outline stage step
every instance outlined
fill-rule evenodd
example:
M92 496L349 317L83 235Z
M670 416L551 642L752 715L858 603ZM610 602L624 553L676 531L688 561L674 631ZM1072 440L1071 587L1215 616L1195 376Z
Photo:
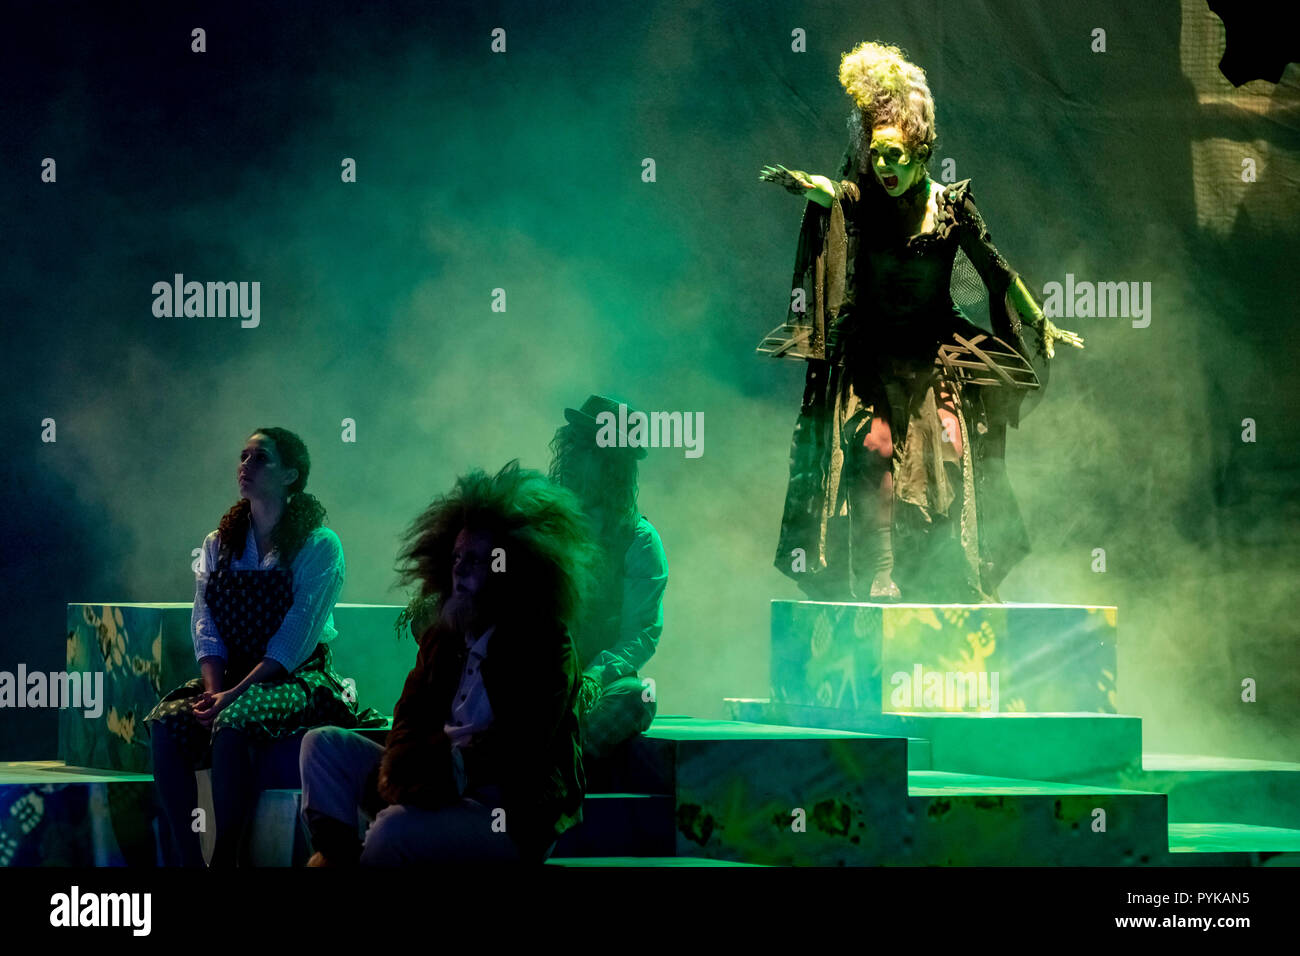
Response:
M549 858L545 865L568 867L651 868L670 867L749 867L762 865L715 859L695 857L610 857Z
M1141 769L1124 772L1099 773L1061 777L1074 782L1133 788L1168 794L1169 823L1193 823L1206 820L1230 820L1265 828L1289 827L1300 823L1300 763L1231 758L1203 755L1143 754Z
M151 775L70 767L59 761L0 762L0 866L58 866L62 867L153 866L159 863L154 825L154 787Z
M1125 715L1086 713L1011 713L989 714L961 713L882 713L795 705L762 699L724 698L731 718L807 728L820 727L924 739L928 744L927 767L914 768L1033 779L1062 780L1109 772L1130 771L1141 766L1141 719Z
M678 726L699 728L713 722L724 734L737 732L736 724L757 725L764 726L774 733L790 730L824 729L829 730L847 730L852 733L874 736L895 737L899 735L857 730L845 727L817 727L789 724L783 722L762 720L758 710L748 710L745 717L733 716L728 720L710 722L703 719L683 715L657 716L652 726L661 729ZM931 769L931 749L929 740L918 737L907 738L907 770L920 770ZM645 738L633 738L636 743L643 743ZM670 721L684 721L688 724L671 724Z
M740 864L732 860L711 860L707 857L697 856L599 856L577 857L552 857L546 861L546 866L612 866L612 868L640 868L640 866L690 866L762 866L762 864Z
M272 789L262 791L249 830L249 853L253 865L259 867L302 867L311 855L310 836L301 817L301 789ZM210 859L211 847L204 844L205 859Z
M569 858L588 857L669 857L675 852L674 803L671 796L656 794L617 793L589 793L583 802L583 822L561 835L553 855Z
M583 823L564 834L555 852L563 858L698 856L703 846L711 857L747 862L848 862L826 817L828 812L841 813L840 801L819 799L808 809L810 833L784 851L771 849L771 832L788 830L796 794L857 795L854 806L867 808L873 819L894 822L893 826L853 835L852 844L865 844L861 856L881 840L897 853L905 807L906 740L873 735L667 716L656 720L646 733L623 748L605 776L641 784L633 790L587 794ZM265 791L254 826L254 861L263 866L296 865L306 858L298 816L299 791Z
M682 856L697 856L776 865L844 865L895 858L902 850L906 808L907 743L906 739L841 731L714 720L669 720L655 721L638 742L650 758L643 765L657 772L644 792L669 793L675 798L676 854Z
M1265 827L1234 823L1170 823L1169 828L1169 854L1183 854L1192 865L1225 865L1206 859L1210 856L1236 858L1256 856L1255 865L1290 866L1300 865L1300 830L1277 827Z
M622 774L653 782L654 788L588 794L584 824L564 836L554 865L665 865L662 858L773 865L1290 865L1300 858L1294 830L1219 823L1167 824L1166 794L1123 787L908 767L908 739L847 731L665 716L622 751ZM0 765L0 844L12 865L156 865L158 857L152 782L148 775L83 769L49 761ZM308 852L300 818L300 790L274 789L262 793L253 825L252 854L259 866L297 866Z
M1161 863L1167 848L1164 795L1032 780L932 771L908 773L908 799L913 838L907 855L897 862L907 865L975 866L1106 866L1153 865Z

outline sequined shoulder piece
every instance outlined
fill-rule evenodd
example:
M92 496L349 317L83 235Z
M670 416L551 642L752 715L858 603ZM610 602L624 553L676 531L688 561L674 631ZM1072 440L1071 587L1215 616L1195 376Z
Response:
M964 203L969 193L969 179L952 184L945 184L942 200L938 204L938 220L932 236L937 239L947 239L952 230L960 226L964 219Z
M965 180L959 183L944 186L944 190L937 204L937 219L934 231L917 237L918 242L923 239L946 240L953 229L961 223L961 216L958 210L964 197L969 180ZM960 190L955 195L954 190Z
M945 199L948 206L959 209L968 197L970 189L971 179L967 179L945 186Z

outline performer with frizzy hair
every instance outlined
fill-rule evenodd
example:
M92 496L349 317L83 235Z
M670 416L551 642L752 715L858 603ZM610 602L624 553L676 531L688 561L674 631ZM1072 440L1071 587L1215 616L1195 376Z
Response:
M945 186L928 176L936 136L934 104L923 69L907 61L898 47L863 42L842 57L838 80L854 103L849 119L850 141L836 179L765 165L759 175L808 200L801 229L787 325L759 346L767 354L808 359L806 389L792 444L790 479L775 564L816 600L995 602L997 585L1029 549L1027 534L1004 470L1006 426L1018 427L1026 394L1042 391L1056 341L1082 348L1081 338L1048 322L1025 284L997 251L965 180ZM954 265L968 260L987 290L992 336L971 323L952 300Z
M461 477L450 492L437 498L410 526L401 556L402 581L420 588L397 626L413 628L420 649L395 708L392 726L384 746L344 729L320 728L308 734L302 746L303 813L316 851L309 865L406 865L457 862L543 862L560 835L580 819L585 786L578 722L579 666L569 627L581 613L596 556L578 501L571 493L514 461L492 476L478 469ZM357 831L358 811L373 820L362 842Z

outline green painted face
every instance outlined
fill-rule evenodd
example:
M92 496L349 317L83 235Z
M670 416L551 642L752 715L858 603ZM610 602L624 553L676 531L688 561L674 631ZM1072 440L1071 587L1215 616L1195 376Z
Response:
M902 196L924 173L924 164L921 158L906 145L902 132L894 126L873 129L870 151L870 160L875 178L891 197Z

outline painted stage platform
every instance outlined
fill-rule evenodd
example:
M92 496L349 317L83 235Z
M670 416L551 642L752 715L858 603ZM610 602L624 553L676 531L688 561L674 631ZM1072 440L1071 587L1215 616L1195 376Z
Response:
M925 749L904 737L670 716L659 719L604 771L609 782L587 795L583 822L564 836L551 863L555 865L659 865L727 864L850 866L1180 866L1295 865L1300 862L1300 830L1217 818L1173 821L1167 792L955 772L921 766ZM158 862L157 810L149 775L73 768L53 761L0 764L0 866L155 866ZM262 793L252 835L252 857L261 866L299 866L309 853L298 817L299 790L269 790ZM1280 818L1300 805L1300 764L1272 764L1265 768L1217 769L1215 774L1235 773L1239 790L1256 793L1253 804ZM1164 757L1151 781L1202 773L1205 759Z
M58 710L58 758L71 765L100 769L149 772L151 760L146 737L140 723L162 695L198 674L190 632L192 605L179 602L101 604L69 603L66 615L66 670L70 673L103 672L104 714L89 718L82 709L68 708ZM338 604L332 612L338 636L330 645L336 671L345 680L351 680L360 706L390 713L415 658L416 643L408 636L399 641L392 625L403 609L392 605ZM22 716L35 720L40 715L29 711Z
M1115 713L1117 622L1115 609L1032 605L928 606L772 602L772 696L724 701L729 720L665 715L603 762L591 766L583 822L563 836L550 866L1293 866L1300 862L1300 764L1143 753L1140 716ZM157 866L161 858L155 798L148 770L80 766L51 761L0 764L0 866ZM260 798L249 849L258 866L300 866L308 854L296 789L269 789ZM113 607L76 605L87 636L69 640L69 657L115 647L102 639L105 615L114 615L112 631L136 629L141 637L174 634L161 614L150 620L117 619ZM73 729L68 749L104 762L137 762L143 748L84 718ZM391 607L358 611L353 624L391 635Z

